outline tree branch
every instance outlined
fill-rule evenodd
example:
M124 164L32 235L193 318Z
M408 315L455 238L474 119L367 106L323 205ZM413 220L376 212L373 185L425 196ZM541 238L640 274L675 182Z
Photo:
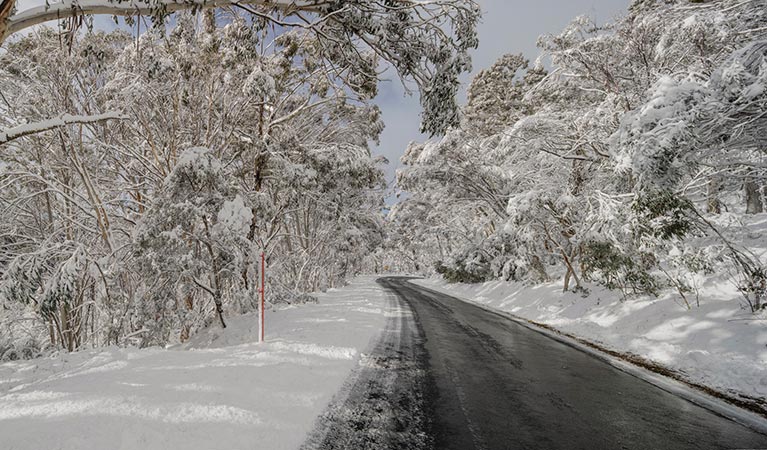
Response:
M63 0L62 2L30 8L10 16L10 11L15 0L1 0L0 7L0 44L9 36L26 28L50 21L69 18L87 14L103 14L121 16L152 15L159 12L167 13L198 8L202 9L231 6L237 3L259 5L282 10L286 12L301 11L318 12L325 2L321 1L293 0L246 0L242 1L222 0L159 0L155 1L147 0Z
M82 124L98 122L108 120L126 120L128 117L118 112L108 112L103 114L86 116L65 114L58 117L38 122L21 125L4 130L0 129L0 145L22 137L46 131L72 124Z

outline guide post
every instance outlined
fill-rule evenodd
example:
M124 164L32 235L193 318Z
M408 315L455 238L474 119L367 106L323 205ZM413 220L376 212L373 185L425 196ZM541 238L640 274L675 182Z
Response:
M264 342L264 326L265 304L265 253L261 251L261 282L260 293L261 295L259 305L259 342Z

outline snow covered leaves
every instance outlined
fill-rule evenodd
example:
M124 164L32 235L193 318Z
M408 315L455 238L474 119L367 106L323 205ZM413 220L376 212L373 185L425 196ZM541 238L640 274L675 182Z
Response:
M146 277L161 282L165 292L150 292L155 299L154 305L158 313L165 315L166 302L162 301L163 296L175 297L177 288L186 294L192 310L192 292L199 289L212 297L219 320L224 327L223 312L223 300L225 284L239 283L241 273L245 270L243 252L248 250L247 235L253 215L245 206L242 197L233 197L233 189L225 178L220 162L207 148L195 147L183 152L165 182L151 209L147 212L139 225L135 238L139 260ZM158 331L168 328L163 324L157 324Z
M252 13L253 21L265 28L267 24L273 24L285 34L296 32L302 35L297 41L313 49L316 67L322 67L329 73L328 77L363 99L369 99L375 96L379 79L379 63L383 60L394 67L404 82L413 84L421 94L422 113L422 129L432 135L441 133L459 122L458 108L455 98L459 88L459 76L472 68L469 50L479 45L475 30L480 14L478 5L471 0L442 0L435 2L415 1L382 2L375 0L360 0L353 2L310 2L252 0L241 2L218 1L213 3L195 0L187 2L161 0L156 2L134 1L126 8L118 1L97 1L81 4L65 1L44 7L30 8L11 15L14 1L0 2L0 43L10 34L43 22L74 17L83 14L106 14L132 17L136 14L149 15L159 24L165 22L167 14L181 10L197 11L204 8L234 6ZM259 95L268 91L269 80L254 73L246 87L247 95Z
M218 234L226 236L231 236L235 238L245 238L249 232L253 221L253 215L251 209L245 205L242 196L238 195L231 201L225 201L217 216L218 220L215 230Z

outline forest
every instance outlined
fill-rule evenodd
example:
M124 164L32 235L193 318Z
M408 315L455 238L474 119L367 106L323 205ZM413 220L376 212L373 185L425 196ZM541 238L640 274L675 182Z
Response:
M624 298L673 291L689 309L699 301L700 285L708 275L726 273L737 288L748 311L757 312L767 303L767 274L763 260L745 241L759 229L767 195L767 9L764 1L634 1L623 18L601 25L584 16L576 18L561 33L539 37L540 57L533 62L510 52L472 79L459 124L440 137L411 144L402 159L406 167L397 173L397 187L407 193L389 214L390 233L378 257L397 259L406 271L435 271L449 281L471 283L500 279L534 284L559 280L563 289L588 294L588 286L600 285L619 292Z
M21 33L30 18L0 15L5 40L0 55L0 359L32 358L48 352L115 345L144 347L184 342L200 330L256 308L260 253L266 254L270 305L313 302L312 293L339 286L358 273L440 274L449 281L475 283L498 279L533 284L560 280L562 289L587 295L590 285L601 285L627 298L673 290L690 309L697 303L701 280L710 273L728 273L751 313L767 305L766 263L741 241L767 206L767 8L765 1L635 0L622 17L604 25L580 16L558 34L540 36L536 61L511 51L471 79L465 105L457 104L461 75L470 72L480 6L468 0L405 3L360 0L352 2L309 2L289 8L267 2L232 3L214 10L190 1L191 11L153 10L148 21L109 1L99 13L121 15L137 32L99 30L83 15L72 14L55 29L44 27ZM423 131L433 138L408 146L396 177L397 201L387 205L386 160L370 153L384 126L376 101L380 66L390 64L403 84L421 97Z

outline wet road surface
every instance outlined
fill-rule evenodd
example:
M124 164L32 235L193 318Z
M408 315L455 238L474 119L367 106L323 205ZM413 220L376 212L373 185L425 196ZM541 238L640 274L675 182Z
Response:
M384 278L378 282L391 290L402 313L393 318L380 344L365 359L354 377L348 397L332 406L321 422L321 438L315 437L306 448L327 449L454 449L459 450L532 449L649 449L767 449L767 436L761 434L665 391L586 353L534 331L507 318L449 296L410 284L405 278Z

